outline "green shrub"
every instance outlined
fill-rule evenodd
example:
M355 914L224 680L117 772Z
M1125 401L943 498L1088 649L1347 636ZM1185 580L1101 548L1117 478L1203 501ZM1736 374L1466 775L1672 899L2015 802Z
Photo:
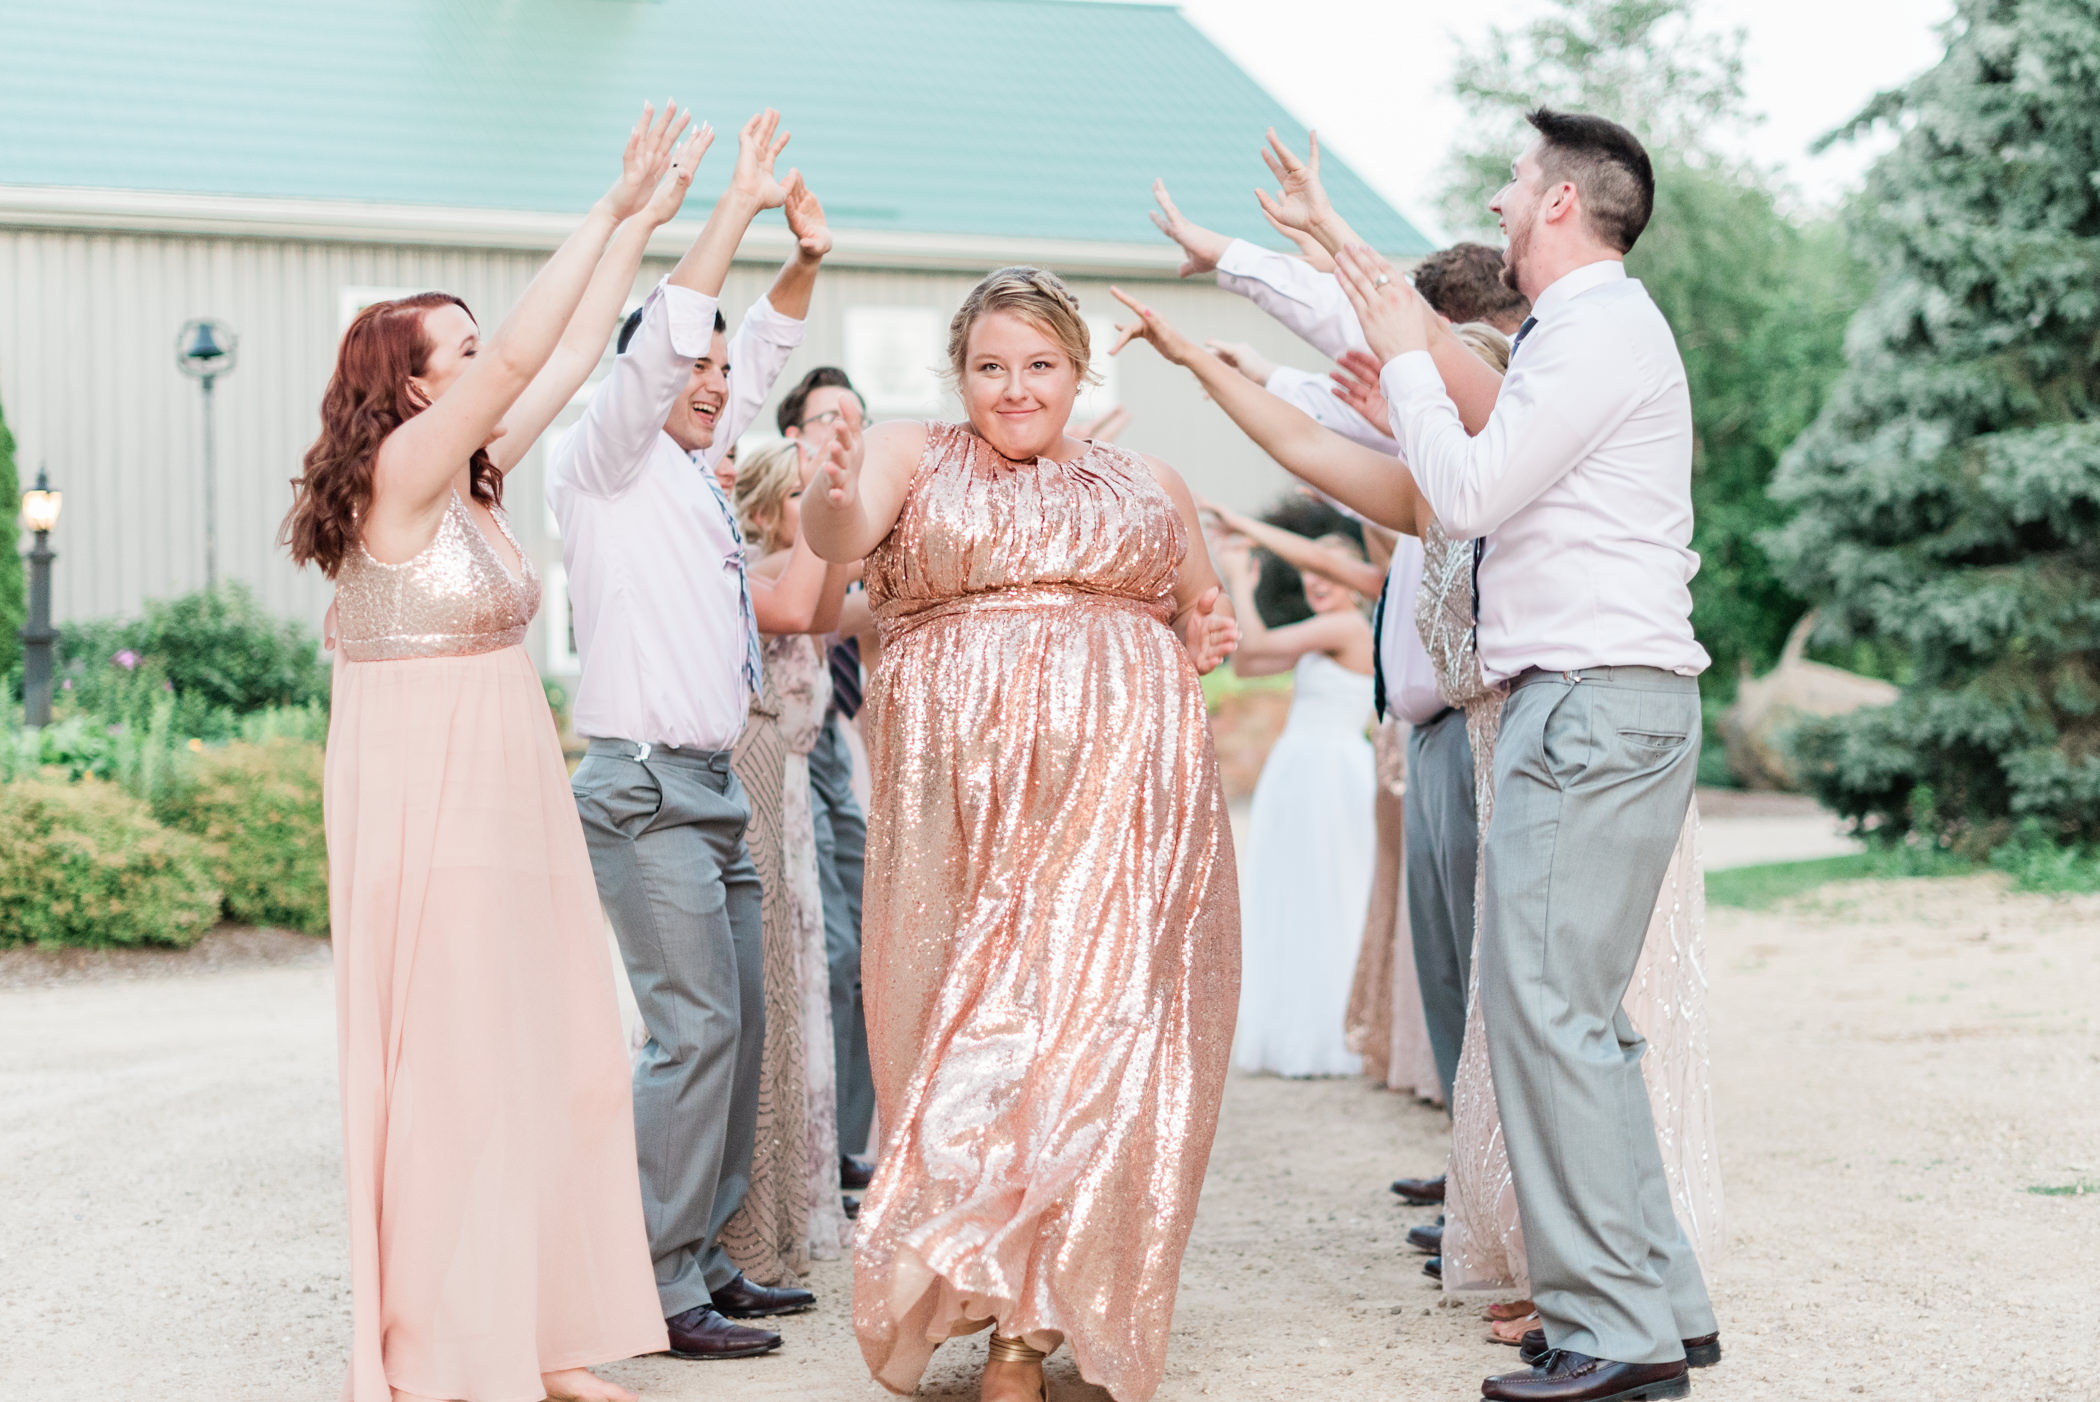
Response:
M175 728L207 740L231 736L235 718L270 706L326 705L329 676L313 638L304 628L269 615L245 586L233 583L148 605L139 619L94 621L65 627L58 647L74 705L99 713L107 713L124 690L166 682L184 709Z
M196 754L184 765L180 780L156 806L162 821L202 842L222 891L225 916L235 921L322 934L328 929L327 865L322 802L322 752L318 745L297 739L277 739L259 744L240 742Z
M93 779L70 784L53 778L26 778L0 785L0 945L190 945L217 921L220 901L202 845L193 837L161 828L142 802Z

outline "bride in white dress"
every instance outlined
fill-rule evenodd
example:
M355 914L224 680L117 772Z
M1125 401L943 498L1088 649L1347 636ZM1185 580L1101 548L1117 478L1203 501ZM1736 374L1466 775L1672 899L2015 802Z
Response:
M1373 635L1360 596L1313 573L1303 577L1311 618L1274 629L1264 626L1254 606L1254 571L1245 537L1226 541L1218 560L1239 620L1242 638L1231 662L1243 678L1292 671L1294 692L1286 726L1267 758L1253 798L1242 877L1243 967L1234 1063L1241 1069L1301 1077L1358 1074L1362 1059L1347 1048L1345 1026L1375 858L1375 765L1365 732L1371 718ZM1346 537L1330 536L1322 542L1356 549Z

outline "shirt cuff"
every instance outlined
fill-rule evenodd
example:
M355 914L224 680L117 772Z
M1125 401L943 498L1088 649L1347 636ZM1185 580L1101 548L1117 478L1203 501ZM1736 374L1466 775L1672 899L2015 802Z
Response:
M674 355L694 361L710 353L719 298L671 284L667 280L658 284L644 304L643 317L645 325L661 306L668 319L669 338Z
M1263 261L1280 255L1242 239L1234 238L1217 261L1217 272L1221 278L1228 276L1245 279L1262 280L1260 270Z
M800 347L807 333L807 320L788 317L773 307L768 297L763 296L745 312L740 331L755 334L772 343L790 348Z
M1380 374L1381 389L1390 404L1394 406L1428 393L1444 394L1444 385L1431 354L1426 351L1405 352L1386 364Z

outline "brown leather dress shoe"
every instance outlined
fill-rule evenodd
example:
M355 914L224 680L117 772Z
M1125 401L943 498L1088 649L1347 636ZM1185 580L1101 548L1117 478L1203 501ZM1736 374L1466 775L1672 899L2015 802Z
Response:
M875 1165L872 1160L849 1154L842 1154L840 1172L842 1190L859 1193L871 1185Z
M1441 1223L1434 1225L1420 1225L1410 1228L1406 1237L1407 1242L1411 1247L1428 1254L1435 1255L1440 1253L1444 1229Z
M1690 1396L1690 1381L1683 1361L1639 1365L1599 1359L1563 1350L1551 1350L1539 1365L1526 1372L1489 1377L1481 1384L1485 1402L1658 1402Z
M1722 1354L1717 1332L1700 1337L1681 1340L1686 1355L1685 1361L1688 1368L1702 1368L1714 1366L1720 1362ZM1526 1364L1536 1365L1546 1356L1548 1349L1543 1329L1532 1329L1525 1333L1521 1342L1519 1358Z
M1392 1192L1413 1205L1426 1205L1445 1202L1446 1176L1440 1175L1427 1179L1396 1179L1390 1186Z
M715 1310L732 1319L770 1316L803 1312L814 1307L817 1298L810 1291L797 1287L771 1287L756 1284L740 1273L724 1287L710 1290Z
M710 1305L705 1304L665 1320L670 1345L667 1352L676 1358L704 1360L750 1357L777 1350L783 1342L780 1335L765 1330L734 1324Z

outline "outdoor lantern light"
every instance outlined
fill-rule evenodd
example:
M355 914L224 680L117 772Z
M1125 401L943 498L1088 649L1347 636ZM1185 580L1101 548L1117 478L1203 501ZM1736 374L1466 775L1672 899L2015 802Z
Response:
M63 495L60 491L48 489L44 473L40 471L36 488L23 493L21 513L23 526L33 533L47 533L55 529L60 515Z
M213 391L216 379L235 368L238 336L222 323L209 319L194 319L184 324L175 342L178 368L199 381L203 397L203 474L205 530L205 580L207 591L216 588L216 508Z
M52 653L57 634L51 625L51 563L56 556L49 546L49 534L58 522L63 494L50 489L46 473L40 465L35 487L22 495L22 524L33 533L27 619L19 634L23 644L23 674L26 723L33 728L50 724L53 678Z

